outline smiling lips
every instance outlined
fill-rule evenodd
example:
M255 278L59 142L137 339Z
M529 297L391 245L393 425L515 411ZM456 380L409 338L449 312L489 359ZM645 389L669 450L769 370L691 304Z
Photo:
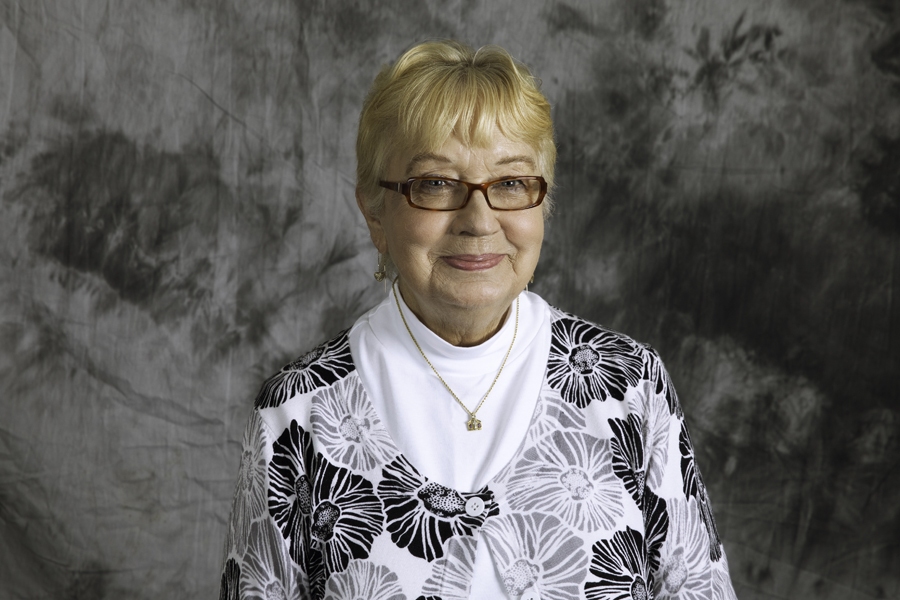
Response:
M457 269L467 271L479 271L491 269L499 264L504 258L506 254L480 254L476 255L457 255L442 257L443 261L450 266Z

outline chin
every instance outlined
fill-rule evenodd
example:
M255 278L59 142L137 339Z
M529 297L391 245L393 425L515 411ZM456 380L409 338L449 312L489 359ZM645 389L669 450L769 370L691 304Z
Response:
M495 284L487 283L467 284L463 282L454 286L452 293L454 299L453 304L466 308L478 308L491 306L501 303L511 302L518 293L508 287L501 288Z

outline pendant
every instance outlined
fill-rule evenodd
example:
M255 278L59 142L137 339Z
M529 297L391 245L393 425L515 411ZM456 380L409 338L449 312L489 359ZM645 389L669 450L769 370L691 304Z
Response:
M467 431L476 431L482 429L482 425L481 421L477 419L474 415L470 415L470 419L467 423Z

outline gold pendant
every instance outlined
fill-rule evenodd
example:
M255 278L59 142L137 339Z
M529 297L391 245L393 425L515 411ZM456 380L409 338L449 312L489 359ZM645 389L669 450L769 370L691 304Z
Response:
M482 425L481 421L477 419L473 414L467 423L467 431L476 431L482 429Z

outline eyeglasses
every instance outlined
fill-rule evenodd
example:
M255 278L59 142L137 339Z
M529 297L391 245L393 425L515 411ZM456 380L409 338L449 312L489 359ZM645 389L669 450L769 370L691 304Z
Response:
M379 181L380 186L404 195L411 207L434 211L448 211L459 210L466 206L475 190L481 191L491 209L502 211L512 211L529 209L540 205L546 195L548 185L542 176L523 176L521 177L509 177L479 184L454 179L439 177L412 177L403 182Z

